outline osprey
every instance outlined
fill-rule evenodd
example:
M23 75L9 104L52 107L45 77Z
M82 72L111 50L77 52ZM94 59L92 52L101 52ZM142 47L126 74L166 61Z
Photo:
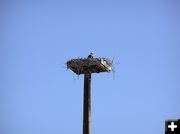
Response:
M93 53L90 53L88 56L88 60L89 58L92 59L93 57Z

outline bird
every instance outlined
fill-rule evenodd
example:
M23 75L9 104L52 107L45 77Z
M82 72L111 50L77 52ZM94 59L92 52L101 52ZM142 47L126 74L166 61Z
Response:
M93 59L94 57L93 58L93 53L92 52L88 55L88 59Z

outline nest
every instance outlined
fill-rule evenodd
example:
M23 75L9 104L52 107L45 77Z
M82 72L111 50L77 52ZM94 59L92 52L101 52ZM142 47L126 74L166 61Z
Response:
M72 59L68 61L67 61L66 65L67 63L67 69L71 69L72 71L78 75L82 74L91 73L109 72L112 70L112 61L106 58L80 58L76 59Z

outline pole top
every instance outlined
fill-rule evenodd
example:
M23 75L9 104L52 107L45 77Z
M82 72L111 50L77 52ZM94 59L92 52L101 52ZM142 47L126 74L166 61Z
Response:
M112 71L112 67L113 63L112 61L106 58L94 58L93 53L90 53L87 58L80 58L68 60L66 64L67 65L67 69L71 69L72 71L78 75L82 74L93 73L108 72Z

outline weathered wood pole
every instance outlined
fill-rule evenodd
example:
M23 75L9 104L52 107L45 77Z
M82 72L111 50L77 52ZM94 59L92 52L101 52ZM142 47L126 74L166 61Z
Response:
M84 76L84 97L83 112L83 134L90 134L90 129L91 123L90 125L91 121L91 73L85 73Z

